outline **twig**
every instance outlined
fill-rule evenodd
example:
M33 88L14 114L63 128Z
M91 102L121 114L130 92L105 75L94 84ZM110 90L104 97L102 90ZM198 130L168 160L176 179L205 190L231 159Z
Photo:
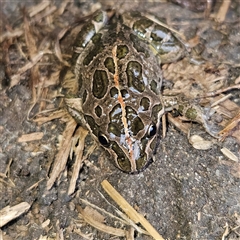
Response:
M164 240L163 238L148 221L140 214L123 198L113 187L107 180L104 180L101 184L104 189L109 195L122 209L135 223L141 223L143 227L147 230L152 237L157 240Z
M22 202L12 207L8 206L7 206L1 210L0 211L0 227L4 226L6 224L10 221L18 217L24 213L28 211L31 206L30 204L26 202Z

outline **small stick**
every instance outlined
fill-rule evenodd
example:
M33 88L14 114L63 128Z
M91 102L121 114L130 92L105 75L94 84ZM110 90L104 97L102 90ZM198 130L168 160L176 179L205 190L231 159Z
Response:
M122 209L129 217L131 219L136 223L141 223L143 227L147 230L152 237L157 240L164 240L164 239L146 219L140 214L123 198L113 187L107 180L104 180L101 184L104 189L109 195Z
M27 212L31 206L29 203L25 202L22 202L14 206L10 207L11 206L6 206L6 207L0 210L0 227L2 227L6 224L14 219L15 219L21 215Z
M223 1L220 7L216 17L216 20L221 23L222 22L225 20L227 12L228 12L229 7L231 3L231 0L226 0L228 1Z
M238 84L233 86L232 86L224 88L225 89L221 89L207 93L204 97L212 97L220 94L221 93L232 90L233 89L238 89L240 88L240 84Z
M76 159L73 167L73 171L69 186L68 191L68 195L70 195L74 193L76 186L78 175L79 177L80 170L83 164L83 161L82 156L83 158L84 142L86 137L88 133L88 130L84 129L83 127L79 127L76 132L74 138L78 138L79 142L78 147L77 145L75 153L76 155Z

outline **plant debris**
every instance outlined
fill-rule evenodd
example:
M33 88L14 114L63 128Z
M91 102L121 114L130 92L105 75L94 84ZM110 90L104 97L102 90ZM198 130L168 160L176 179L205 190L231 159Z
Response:
M81 238L96 239L94 228L109 234L131 240L150 238L144 228L156 239L184 239L188 238L215 239L221 235L223 240L236 239L239 235L240 218L238 209L240 169L239 156L239 123L240 115L236 97L239 90L239 32L238 3L234 1L210 4L205 13L192 13L168 3L152 4L147 1L143 7L136 3L109 1L107 6L101 1L97 3L70 2L65 0L56 3L43 1L37 4L32 3L19 10L19 4L3 2L1 12L1 25L2 31L0 35L1 50L0 87L0 107L1 111L0 124L1 143L0 150L0 176L1 200L0 221L1 225L0 238L49 239ZM168 125L166 138L161 140L155 162L143 173L133 176L117 172L99 153L99 147L93 144L87 145L88 132L76 123L65 109L61 87L71 86L72 82L62 82L61 71L65 66L69 66L76 30L100 7L107 8L113 6L121 11L134 10L147 11L163 18L163 25L173 30L180 38L185 39L187 50L199 50L200 59L187 57L178 62L163 65L164 85L163 96L183 96L204 109L203 115L207 123L207 129L188 121L181 116L175 116L170 113L166 115L167 122L187 135L193 134L189 139L193 147L188 148L187 139ZM103 201L98 199L96 188L102 182L102 178L111 180L124 198L119 195L104 181L107 191L127 213L128 217L118 210L119 218L107 212ZM75 224L76 212L87 224ZM82 204L90 205L87 200L95 201L91 207L81 208ZM106 221L105 215L114 219L111 226ZM207 131L213 133L215 139L203 134ZM102 238L109 239L108 235L99 234ZM131 205L137 206L138 212L133 209ZM15 12L11 13L10 4ZM126 198L132 205L125 203ZM136 231L141 235L136 237ZM201 135L195 132L200 130Z

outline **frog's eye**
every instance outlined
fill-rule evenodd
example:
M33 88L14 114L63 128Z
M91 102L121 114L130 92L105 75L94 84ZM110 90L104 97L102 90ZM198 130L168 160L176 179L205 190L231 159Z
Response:
M151 124L149 127L148 131L148 135L149 137L153 137L156 133L157 129L155 124Z
M105 147L109 147L109 141L105 135L101 133L99 133L98 138L99 142Z

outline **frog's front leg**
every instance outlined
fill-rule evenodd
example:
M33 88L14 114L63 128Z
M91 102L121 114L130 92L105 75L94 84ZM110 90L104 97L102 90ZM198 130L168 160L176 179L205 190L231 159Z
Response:
M65 101L68 111L73 118L74 118L77 123L89 131L92 137L94 138L95 142L97 142L96 133L94 133L94 131L99 132L98 127L93 120L92 125L91 122L91 119L86 120L85 116L82 109L82 99L80 98L65 98ZM89 125L91 124L91 126Z
M66 67L62 69L60 76L61 86L62 86L61 93L65 95L64 101L67 109L70 114L75 120L78 124L89 130L91 133L91 130L84 117L84 115L82 107L83 103L83 99L79 96L78 90L81 84L81 80L80 82L78 78L77 80L76 77L74 73L74 68L72 67Z
M135 36L147 42L154 53L154 54L160 58L162 64L165 63L170 63L176 61L180 59L186 55L186 48L182 42L167 28L155 22L144 16L138 12L129 12L122 15L124 24L130 27L135 32Z

